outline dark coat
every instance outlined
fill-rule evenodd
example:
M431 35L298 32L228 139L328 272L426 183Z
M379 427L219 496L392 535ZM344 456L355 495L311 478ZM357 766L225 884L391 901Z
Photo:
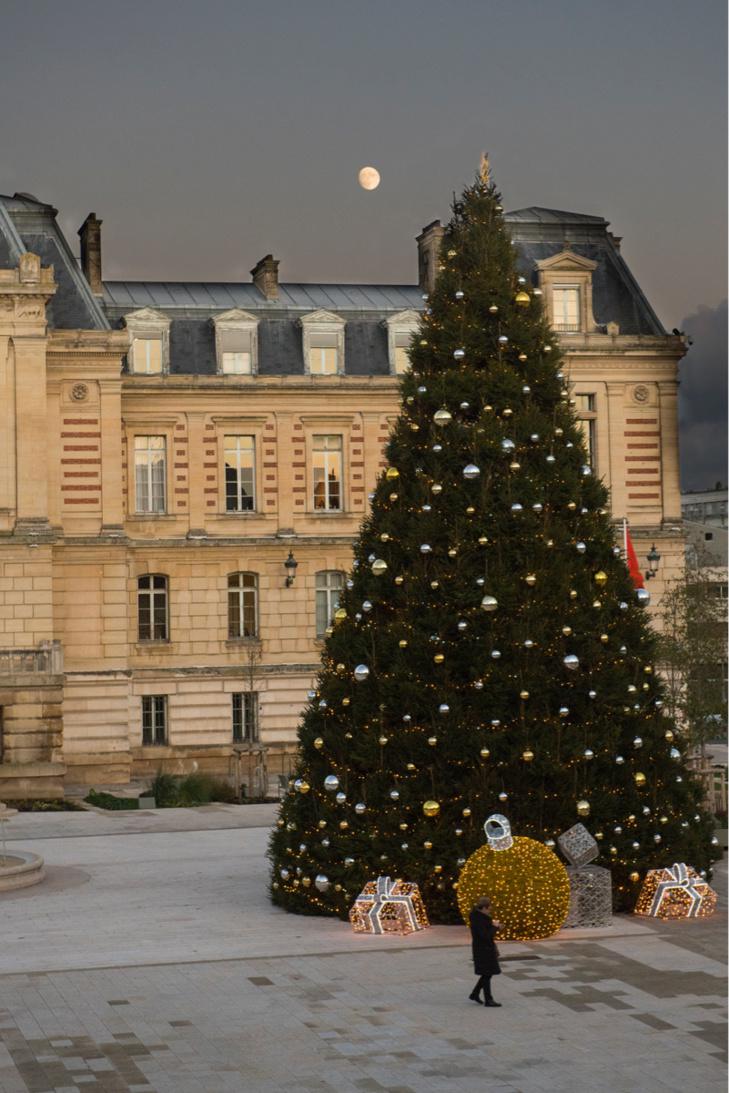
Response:
M484 975L489 976L501 974L498 960L498 950L494 940L497 931L490 916L474 909L470 915L470 926L472 937L472 949L475 973L480 976Z

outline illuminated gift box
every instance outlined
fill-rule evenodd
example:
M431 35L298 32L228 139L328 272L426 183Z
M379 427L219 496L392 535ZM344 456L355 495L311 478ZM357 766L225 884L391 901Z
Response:
M706 917L714 912L717 900L717 895L708 884L693 868L682 863L675 863L673 866L649 871L643 884L634 912L639 915L666 918Z
M348 913L355 932L379 934L386 933L395 933L405 935L429 926L427 915L417 884L405 882L396 878L394 882L388 876L381 876L375 881L367 882Z
M609 926L612 921L612 884L610 870L597 866L590 865L577 868L568 866L567 871L570 883L570 907L564 927L568 928Z

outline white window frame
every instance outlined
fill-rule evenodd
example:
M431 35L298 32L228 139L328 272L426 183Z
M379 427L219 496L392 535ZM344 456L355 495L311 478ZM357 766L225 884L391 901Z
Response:
M251 571L239 571L228 574L227 586L228 628L228 639L233 641L255 639L259 638L259 583L258 574ZM248 625L246 619L247 613L249 621L252 613L252 626Z
M580 392L574 394L576 405L576 417L581 428L588 455L588 461L593 471L597 471L597 394L593 392ZM579 400L587 400L587 404L582 406Z
M399 376L405 374L410 366L409 358L405 357L405 367L398 370L398 351L409 348L413 334L420 328L420 315L415 310L407 310L389 317L384 323L387 329L388 341L388 355L391 374Z
M223 438L223 476L225 512L232 515L252 512L256 512L257 506L257 492L256 439L255 435L224 433ZM248 470L241 465L241 457L244 452L250 452L251 460L251 504L248 508L241 505L241 470ZM231 508L229 504L227 474L229 465L228 458L228 452L235 456L235 464L230 467L235 470L236 478L236 505ZM229 441L236 441L235 447L229 445ZM250 442L244 446L243 441Z
M163 313L151 308L145 308L126 315L123 320L130 337L130 345L128 355L129 372L138 375L163 375L169 373L169 337L171 320ZM160 342L160 371L149 371L149 350L145 343Z
M345 573L340 570L324 570L316 572L315 579L315 626L317 638L325 638L327 630L331 625L334 614L338 607L341 595L345 585Z
M258 319L251 313L235 308L214 317L212 321L214 325L217 372L221 375L255 375L258 370ZM247 367L240 369L225 369L225 357L230 354L247 357Z
M260 739L259 698L259 691L232 692L231 697L232 736L233 743L248 744L257 743Z
M133 441L134 489L135 507L135 514L161 515L167 513L167 437L163 434L134 434ZM161 504L155 504L155 483L152 468L161 461L152 458L152 453L162 451L161 465L162 469L161 481L162 487ZM140 492L140 471L143 471L144 490ZM147 504L143 507L140 493L146 493ZM161 441L161 445L151 445L149 441ZM144 446L137 443L144 440L148 443ZM146 459L139 459L143 455Z
M312 376L343 375L345 370L345 320L334 313L320 309L301 318L305 373ZM334 350L335 356L335 372L322 372L321 367L324 361L321 351Z
M577 283L554 283L552 287L552 326L555 331L566 333L578 333L583 329L582 298L581 286ZM569 308L564 306L568 299L568 293L576 304L576 317L573 322L569 322ZM558 315L558 300L561 304L561 314Z
M142 745L145 747L168 746L168 695L146 695L141 698L142 726ZM145 740L145 736L152 737Z
M331 512L340 513L344 511L344 436L340 433L318 433L312 435L311 448L312 457L311 498L312 509L314 513L324 513ZM319 455L323 456L323 505L317 505L317 469L316 462ZM330 475L333 464L337 467L338 473L335 479L338 483L338 504L333 506ZM338 444L331 444L332 441L338 441Z
M169 579L166 575L158 573L145 573L137 576L137 642L169 642L170 638L169 611ZM145 601L149 619L149 632L146 636L142 636L142 605ZM157 612L160 605L160 601L164 618L164 634L156 634L157 624ZM149 582L149 587L143 587L141 582Z

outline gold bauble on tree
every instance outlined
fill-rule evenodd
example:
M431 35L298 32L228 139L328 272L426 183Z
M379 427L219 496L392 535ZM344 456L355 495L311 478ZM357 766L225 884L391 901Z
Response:
M423 811L424 815L431 818L437 816L440 811L440 804L434 800L426 800L423 805Z
M399 470L395 467L389 467L386 472L386 479L391 481L399 478Z
M503 815L495 814L486 821L485 828L488 842L468 858L458 878L457 898L460 912L466 923L477 900L484 895L491 899L491 915L501 924L498 937L505 940L533 940L550 936L562 926L568 913L570 889L568 875L565 868L553 852L543 844L533 839L522 837L512 837L509 822Z
M602 570L600 570L594 574L594 580L598 587L604 587L608 580L608 575Z
M582 799L577 802L576 807L577 814L582 817L586 817L590 815L590 804L588 800Z
M515 303L520 307L524 308L529 307L530 303L530 298L529 294L522 289L516 295L514 299Z
M636 771L634 775L634 780L637 787L643 787L646 783L646 775L642 772Z

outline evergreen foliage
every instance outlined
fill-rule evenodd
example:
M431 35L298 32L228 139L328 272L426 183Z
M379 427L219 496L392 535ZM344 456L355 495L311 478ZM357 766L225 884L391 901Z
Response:
M355 561L323 652L321 672L300 726L300 761L271 841L272 899L293 912L345 914L366 881L385 873L419 883L431 921L459 921L454 887L462 862L485 842L483 823L493 811L507 814L515 834L549 841L579 820L578 802L589 802L587 825L600 841L601 863L612 868L618 907L631 907L646 869L679 861L709 869L711 824L699 806L700 792L679 754L680 733L664 714L654 663L655 641L614 538L605 487L592 475L562 369L561 353L532 285L519 282L515 256L495 186L480 176L456 204L444 237L439 278L410 351L412 369L402 380L402 409L387 448L388 470L381 475L355 549Z

